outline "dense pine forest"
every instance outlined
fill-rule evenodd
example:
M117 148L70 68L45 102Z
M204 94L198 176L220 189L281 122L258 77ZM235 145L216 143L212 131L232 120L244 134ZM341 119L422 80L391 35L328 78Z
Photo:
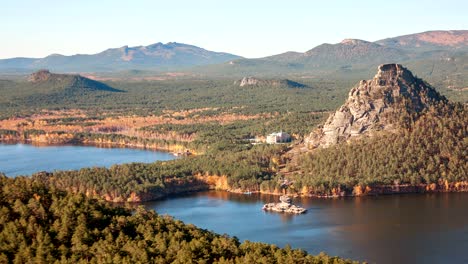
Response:
M209 231L185 224L168 216L161 216L153 211L147 211L141 206L133 212L122 207L116 207L88 198L81 194L74 194L58 190L45 184L39 180L20 177L13 179L0 175L0 262L5 263L336 263L358 263L322 254L316 256L308 255L305 251L246 241L241 243L236 237L215 234Z
M132 200L135 195L144 200L152 200L169 194L190 191L204 190L215 187L217 181L224 181L219 188L227 190L236 189L258 191L260 184L274 178L282 158L281 154L286 150L286 146L270 146L264 145L256 146L242 145L236 150L219 150L209 154L170 161L158 162L149 164L137 163L115 165L109 168L86 168L74 171L59 171L52 173L37 173L32 177L46 181L58 188L75 192L85 193L90 196L99 197L104 197L108 200L122 202ZM219 176L214 179L208 179L203 176Z
M201 79L149 81L109 81L105 84L122 92L110 92L105 90L79 89L68 89L61 86L59 81L52 80L42 83L33 83L22 80L4 80L0 79L0 119L15 116L27 116L38 112L43 109L86 109L90 115L100 115L104 113L111 113L115 115L132 114L142 115L161 114L166 110L183 110L199 108L218 108L227 109L236 108L235 112L244 114L261 113L273 113L321 111L335 108L343 100L347 90L356 80L313 79L299 80L308 88L293 88L286 86L270 86L266 85L241 87L232 79Z
M467 127L468 121L467 106L459 104L445 104L438 107L434 107L416 120L410 116L402 117L400 121L400 130L396 133L384 133L374 137L357 140L351 144L341 144L325 149L321 149L303 156L298 163L302 173L296 173L294 178L297 188L308 187L310 192L321 194L329 194L332 189L351 192L356 185L372 187L382 185L396 185L409 184L415 186L422 184L433 186L428 188L458 191L467 189L468 171L467 160L468 154Z

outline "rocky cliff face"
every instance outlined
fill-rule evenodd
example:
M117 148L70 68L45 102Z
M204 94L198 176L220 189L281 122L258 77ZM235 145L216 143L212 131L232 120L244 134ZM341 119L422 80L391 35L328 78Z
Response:
M305 142L309 148L326 147L340 142L344 142L356 137L363 135L372 135L373 131L392 130L398 128L400 119L404 116L412 115L416 115L435 103L446 100L431 87L421 80L413 76L411 72L399 64L386 64L378 66L378 71L374 78L370 80L363 80L350 91L349 96L345 103L333 114L328 119L322 127L311 133Z

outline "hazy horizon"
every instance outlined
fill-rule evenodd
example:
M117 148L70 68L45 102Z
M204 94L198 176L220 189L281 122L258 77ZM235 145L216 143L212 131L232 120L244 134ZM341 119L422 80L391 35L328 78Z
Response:
M193 2L189 1L165 2L140 0L131 2L121 1L81 1L77 4L69 2L51 0L38 2L28 0L4 3L2 8L4 11L0 19L3 29L4 46L0 50L0 58L27 57L44 57L51 54L73 55L78 54L94 54L108 49L126 46L144 46L159 42L175 42L193 45L212 51L225 52L249 58L263 57L290 51L303 52L323 43L337 43L346 38L360 39L374 41L385 38L435 30L461 30L468 29L468 20L464 11L468 9L468 3L454 0L442 1L414 1L407 3L401 0L395 1L388 5L376 5L374 1L347 2L343 1L313 3L308 1L298 1L286 3L281 1L238 1L231 3L222 3L212 0Z

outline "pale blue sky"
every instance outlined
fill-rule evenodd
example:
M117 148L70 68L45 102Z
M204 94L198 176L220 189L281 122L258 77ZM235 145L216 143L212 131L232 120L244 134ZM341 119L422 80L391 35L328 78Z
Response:
M0 58L19 57L41 57L54 53L69 55L78 53L91 54L107 49L126 45L133 46L172 41L196 45L210 50L228 52L247 57L260 57L290 51L306 51L322 43L336 43L345 38L356 38L374 41L379 39L430 30L468 29L468 1L464 0L423 1L397 0L360 0L339 1L287 0L281 1L269 0L234 0L230 1L214 0L195 0L191 1L173 0L158 1L142 0L125 1L115 0L0 0L0 23L1 31Z

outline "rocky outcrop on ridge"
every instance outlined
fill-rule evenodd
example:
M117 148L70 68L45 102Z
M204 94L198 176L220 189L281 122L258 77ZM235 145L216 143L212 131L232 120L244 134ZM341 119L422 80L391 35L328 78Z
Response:
M260 79L255 77L249 76L250 77L245 77L240 80L235 82L234 85L239 85L240 87L251 86L275 86L279 87L282 86L290 88L306 88L307 86L301 83L297 82L287 79Z
M385 64L378 67L378 71L374 78L370 80L363 80L350 91L348 99L336 112L331 115L323 126L310 134L305 140L306 145L310 148L325 147L363 135L371 135L374 131L391 130L398 128L399 122L402 117L410 115L416 116L424 110L441 101L447 101L444 97L438 94L436 90L420 79L416 78L411 72L399 64Z
M38 71L33 73L28 77L28 81L31 82L35 83L38 82L43 82L49 80L49 79L52 75L52 74L49 70L45 69L41 69L43 70L38 70Z
M245 77L240 80L239 85L240 87L249 86L257 85L263 82L263 81L253 77Z

